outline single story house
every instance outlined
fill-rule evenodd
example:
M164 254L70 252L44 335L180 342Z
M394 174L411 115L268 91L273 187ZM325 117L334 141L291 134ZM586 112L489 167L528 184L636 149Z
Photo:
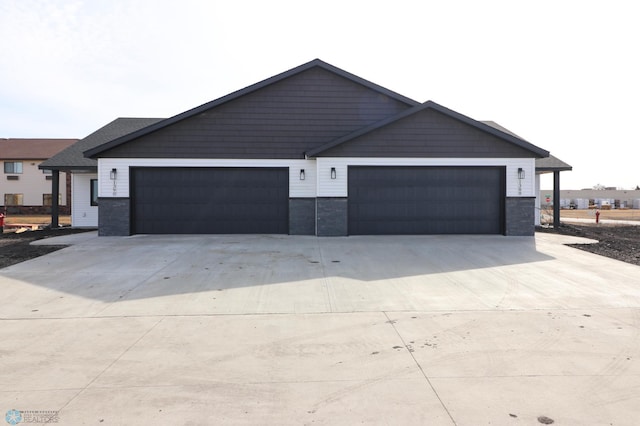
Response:
M259 233L329 236L368 234L479 234L534 235L538 186L536 160L549 158L549 152L522 139L493 122L480 122L431 101L420 103L319 60L315 60L168 119L118 119L76 144L73 158L55 158L40 167L72 171L85 194L82 200L96 199L100 235L208 233L218 234ZM86 158L79 160L81 150Z
M60 151L76 143L78 139L62 139L2 138L0 142L0 160L3 164L3 175L0 185L0 190L2 197L0 201L0 212L6 209L9 214L50 214L54 201L58 203L58 210L64 214L69 214L69 201L71 197L70 176L63 174L62 178L64 185L56 192L57 198L52 197L51 186L52 175L48 171L39 169L40 164Z
M39 164L40 169L50 172L49 175L54 177L63 173L69 175L70 186L72 195L71 200L71 226L78 228L96 228L98 224L98 161L84 156L84 151L90 149L159 121L162 119L146 118L119 118L77 142L64 149L45 161ZM58 224L58 217L56 212L52 212L52 223Z

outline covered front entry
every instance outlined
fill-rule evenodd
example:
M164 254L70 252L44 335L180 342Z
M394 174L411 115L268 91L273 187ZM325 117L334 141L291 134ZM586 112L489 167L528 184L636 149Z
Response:
M348 233L352 235L437 234L504 234L505 167L410 167L350 166L348 176Z
M261 233L284 234L288 233L288 218L289 180L287 168L131 168L131 216L133 233L154 234L242 234Z

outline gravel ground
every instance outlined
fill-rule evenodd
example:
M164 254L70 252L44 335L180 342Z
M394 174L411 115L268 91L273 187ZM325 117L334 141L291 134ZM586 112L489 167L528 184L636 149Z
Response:
M539 232L548 232L589 238L600 241L596 244L572 244L569 246L600 255L640 266L640 226L594 225L596 224L562 224L557 231L552 228L540 228L536 230Z

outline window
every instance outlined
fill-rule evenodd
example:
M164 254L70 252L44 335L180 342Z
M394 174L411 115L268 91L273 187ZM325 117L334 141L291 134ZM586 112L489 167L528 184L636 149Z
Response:
M4 205L7 206L18 206L23 205L23 194L5 194L4 197Z
M22 172L22 162L4 162L4 173L7 174L21 174Z
M43 206L51 206L52 204L52 198L51 194L43 194ZM60 205L62 201L61 200L61 194L58 194L58 205Z
M52 175L52 170L43 169L42 172L43 174L48 175Z
M90 184L90 205L93 206L97 206L98 204L98 179L91 179Z

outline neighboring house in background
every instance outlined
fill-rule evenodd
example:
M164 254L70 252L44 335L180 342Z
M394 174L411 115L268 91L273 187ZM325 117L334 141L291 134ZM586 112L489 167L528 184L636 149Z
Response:
M86 204L92 197L79 195L97 184L99 235L210 233L264 233L329 236L368 234L479 234L534 235L539 173L553 172L559 186L559 168L537 169L536 160L548 158L549 153L492 122L477 121L430 101L419 103L319 60L315 60L168 119L118 119L69 148L70 157L61 155L40 166L57 171L69 169L82 185L74 185L74 201ZM84 207L74 204L72 218Z
M0 204L10 214L51 214L52 198L52 177L50 173L44 173L38 167L42 162L78 141L77 139L33 139L11 138L9 139L0 139L0 160L3 164L3 174L0 183ZM63 214L69 214L69 200L71 196L70 177L65 174L61 176L63 184L58 193L59 210Z
M97 161L84 156L83 152L112 140L150 125L161 120L156 118L119 118L53 156L39 165L40 169L54 173L66 173L70 176L72 196L71 211L71 226L79 228L94 228L98 226L98 188Z

